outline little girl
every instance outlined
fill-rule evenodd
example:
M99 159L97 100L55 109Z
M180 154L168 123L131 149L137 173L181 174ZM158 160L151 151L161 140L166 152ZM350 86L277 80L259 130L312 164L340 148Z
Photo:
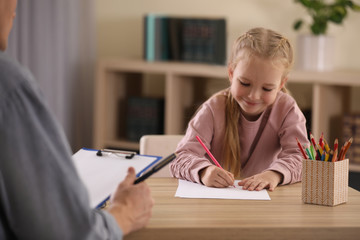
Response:
M272 192L277 185L294 183L301 180L302 155L297 145L296 137L304 144L309 145L305 125L306 121L304 116L294 100L287 92L285 85L288 78L288 74L293 64L293 50L288 40L277 32L262 28L254 28L239 37L234 43L228 66L228 72L230 87L214 95L203 104L189 123L186 134L179 144L176 151L178 156L170 166L171 173L175 177L203 184L210 187L227 187L233 185L235 178L241 178L239 185L248 190L259 190L267 188ZM223 168L216 166L211 162L201 145L195 137L199 136Z

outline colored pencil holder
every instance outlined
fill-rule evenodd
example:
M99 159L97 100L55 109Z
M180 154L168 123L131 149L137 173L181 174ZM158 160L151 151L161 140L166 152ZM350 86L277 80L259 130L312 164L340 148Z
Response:
M304 203L323 205L330 206L335 206L347 202L348 198L348 187L349 165L349 159L333 162L329 162L313 160L304 159L302 167L302 199Z

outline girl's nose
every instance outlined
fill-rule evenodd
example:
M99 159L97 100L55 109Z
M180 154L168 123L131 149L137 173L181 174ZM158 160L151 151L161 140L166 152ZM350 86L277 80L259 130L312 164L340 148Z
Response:
M249 93L248 97L253 100L257 100L260 99L261 93L259 90L255 89L251 89L251 91Z

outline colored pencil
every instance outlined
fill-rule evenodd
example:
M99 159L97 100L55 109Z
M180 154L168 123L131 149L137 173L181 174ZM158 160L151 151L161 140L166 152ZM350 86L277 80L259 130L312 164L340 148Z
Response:
M196 138L202 146L212 160L216 166L219 166L217 167L224 169L221 166L209 150L198 136L196 136Z
M224 169L221 166L212 154L209 149L208 149L200 138L201 137L196 136L196 138L207 153L215 164L216 166L222 169ZM237 186L233 185L234 188Z
M345 147L344 145L344 150L340 159L340 160L344 160L345 159L345 155L353 141L353 140L352 136L346 143Z
M337 161L337 156L338 150L337 148L334 152L333 156L331 160L331 162L333 162Z
M336 138L334 142L334 151L338 149L338 138Z
M310 138L311 142L314 147L315 149L316 147L316 143L313 135L312 134L311 132L310 134Z
M308 159L305 152L304 151L304 150L299 140L297 139L299 138L296 138L298 146L304 158L304 159Z
M324 138L323 140L324 144L324 148L327 153L330 151L330 148L326 140Z

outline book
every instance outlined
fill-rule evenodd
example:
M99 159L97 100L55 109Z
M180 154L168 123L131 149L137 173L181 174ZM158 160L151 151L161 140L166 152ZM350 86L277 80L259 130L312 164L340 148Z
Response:
M156 16L152 14L148 14L150 15L145 16L146 29L145 30L146 34L145 49L146 49L145 52L146 53L145 58L147 61L154 61L155 59L155 22Z
M184 61L190 62L195 60L194 56L196 49L196 45L195 41L197 36L196 35L196 20L192 19L188 19L184 18L186 19L182 19L182 27L181 40L182 46L181 59Z
M170 53L169 46L169 42L168 25L169 21L168 17L164 16L156 16L155 19L155 30L154 28L155 34L155 44L154 46L155 56L154 60L159 61L164 61L169 60L169 51Z
M126 132L126 136L128 140L135 141L139 141L142 136L152 134L163 134L164 124L164 99L160 98L134 97L130 97L128 100L127 109Z
M225 19L220 19L215 21L211 21L212 37L213 41L214 41L212 45L212 50L214 53L214 58L216 58L212 61L217 64L220 64L225 65L226 63L226 23Z
M213 19L191 18L186 18L182 20L182 60L188 62L195 62L215 64L219 64L224 65L226 62L226 23L225 19Z
M181 59L181 54L183 50L182 47L181 39L182 29L182 19L180 18L169 18L168 20L168 24L169 44L169 60L178 61L182 60Z
M161 18L160 25L161 30L160 33L160 39L159 39L161 43L160 44L161 52L160 56L160 60L170 60L170 50L169 23L169 18L165 16Z

